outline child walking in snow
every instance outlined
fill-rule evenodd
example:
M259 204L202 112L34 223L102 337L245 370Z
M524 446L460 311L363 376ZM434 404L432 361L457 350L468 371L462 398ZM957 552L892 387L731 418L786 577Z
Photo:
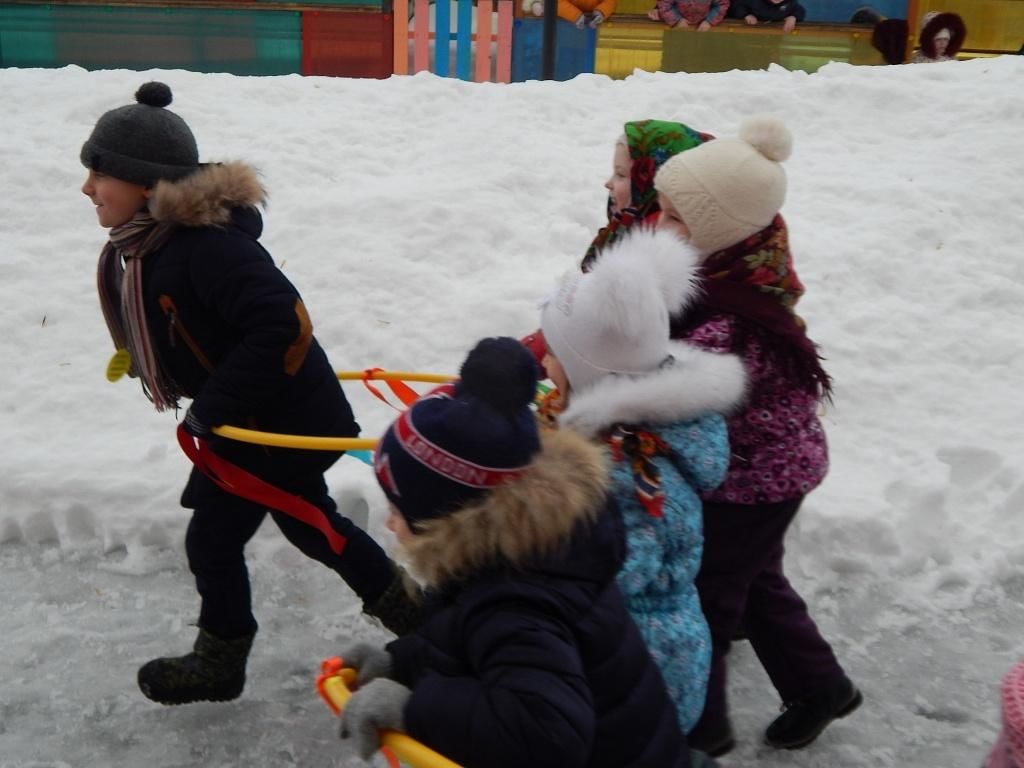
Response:
M698 293L695 252L670 233L638 228L605 250L589 272L571 271L543 310L542 329L549 349L544 364L557 388L547 395L541 411L552 421L606 447L612 458L612 489L626 524L628 557L618 576L619 586L671 693L683 732L693 728L703 708L710 660L710 638L694 582L701 559L703 535L700 491L710 491L722 481L730 457L723 414L735 409L743 397L745 376L738 357L711 353L670 339L670 311L681 311Z
M193 440L203 440L214 453L305 502L345 543L339 555L319 530L275 509L268 512L288 539L304 553L338 572L364 602L364 609L400 632L416 611L403 588L403 575L369 536L338 513L322 475L340 453L268 449L215 437L210 429L227 423L272 432L342 437L358 435L359 428L327 358L315 337L302 298L258 242L263 222L258 208L267 196L254 170L244 163L200 164L195 138L185 121L167 108L173 97L165 83L147 83L136 92L136 103L108 111L98 121L79 155L88 172L82 191L94 203L100 226L110 231L97 267L100 303L116 349L130 354L130 370L158 411L178 408L181 397L192 400L181 426ZM186 552L201 600L198 637L189 655L152 660L139 670L138 682L145 696L165 704L234 699L243 691L247 658L256 632L244 548L265 517L269 506L229 494L198 469L192 469L180 503L193 511L186 537Z
M388 523L427 589L422 626L381 649L363 643L342 650L341 657L359 672L358 687L342 712L341 735L353 739L358 752L368 760L379 746L378 729L402 730L463 766L558 768L569 765L591 768L683 768L691 764L663 681L625 607L614 577L625 555L621 521L607 492L607 473L601 450L571 431L540 433L531 405L537 382L536 365L529 352L514 339L484 339L467 355L458 380L420 399L387 430L375 454L375 473L391 505Z
M609 247L638 224L656 224L659 209L653 180L659 167L673 155L696 146L712 138L709 134L699 133L683 123L657 120L645 120L626 123L622 134L615 143L612 161L612 174L604 185L609 193L607 204L607 224L601 228L588 248L580 266L585 271L589 270L602 250ZM543 335L539 330L522 340L541 362L546 352Z
M799 748L812 742L833 719L847 715L861 703L861 696L810 618L807 607L783 574L784 535L807 494L823 480L828 467L827 445L817 411L831 384L795 306L804 289L793 268L785 224L779 213L785 198L786 176L781 164L790 155L792 136L777 119L748 120L737 139L716 139L668 160L654 180L662 210L659 227L685 237L700 254L703 292L675 325L674 335L711 351L739 353L750 381L745 407L729 419L730 463L724 484L704 496L704 556L696 583L711 632L713 649L707 701L700 721L691 734L691 744L713 754L725 754L734 744L726 700L726 658L733 638L742 628L784 703L785 711L766 729L765 742L777 748Z
M637 223L654 225L660 210L654 185L654 178L657 171L670 157L699 145L713 137L700 133L681 123L657 120L645 120L626 123L622 134L615 144L612 161L612 174L604 185L609 192L607 207L608 223L599 232L588 249L582 263L584 271L588 270L602 249L611 245Z

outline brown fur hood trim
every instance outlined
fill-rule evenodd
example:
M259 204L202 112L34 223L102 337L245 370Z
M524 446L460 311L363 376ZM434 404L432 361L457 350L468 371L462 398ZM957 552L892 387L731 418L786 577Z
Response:
M420 530L405 547L412 570L430 586L435 587L467 576L489 566L504 563L514 566L524 564L534 557L553 551L568 538L578 521L592 519L602 507L606 491L607 469L602 448L569 431L554 431L543 429L541 435L542 448L522 477L499 488L482 499L447 516L421 523Z
M242 162L228 162L221 164L207 164L185 178L175 181L161 181L156 185L149 207L154 218L161 222L178 224L188 227L221 226L231 221L231 209L238 207L255 207L266 204L266 192L254 168Z

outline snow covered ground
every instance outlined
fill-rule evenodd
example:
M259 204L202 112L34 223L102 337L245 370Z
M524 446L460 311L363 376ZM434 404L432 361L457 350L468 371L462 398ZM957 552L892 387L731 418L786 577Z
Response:
M778 702L747 646L737 646L732 686L739 745L728 766L974 768L996 732L998 678L1024 651L1024 338L1024 216L1024 102L1020 98L1024 56L938 65L862 68L833 64L814 75L780 70L702 75L640 73L621 82L588 75L567 83L471 84L421 75L384 81L289 77L254 78L174 72L1 70L0 222L0 768L158 767L274 768L356 764L312 688L319 661L352 636L384 640L385 632L361 618L353 595L337 577L293 550L270 525L251 544L250 564L260 627L245 695L237 703L164 708L145 700L135 687L135 669L148 658L190 647L198 605L182 549L187 515L176 503L188 466L174 443L174 416L154 413L134 381L108 385L103 374L111 350L94 291L95 260L105 237L80 186L79 148L103 110L130 102L136 86L155 77L173 86L176 110L193 126L203 159L246 159L261 169L271 194L263 241L302 292L334 367L452 372L479 336L527 333L537 325L536 303L563 269L579 259L602 218L612 147L624 121L651 117L681 120L719 135L732 135L745 115L768 112L786 118L796 137L786 214L806 295L800 307L836 381L836 403L824 416L833 451L833 472L807 503L790 538L789 570L867 701L801 753L777 753L758 744ZM366 465L346 457L328 475L338 495L368 494L372 532L381 537L382 498ZM346 387L368 436L378 435L393 414L356 385Z

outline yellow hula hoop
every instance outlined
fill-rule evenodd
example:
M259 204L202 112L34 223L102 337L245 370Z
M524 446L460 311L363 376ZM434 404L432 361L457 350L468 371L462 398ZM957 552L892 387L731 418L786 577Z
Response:
M213 427L213 433L223 437L243 442L265 446L330 451L373 450L379 440L368 438L340 438L308 436L263 432L232 426Z
M398 759L416 768L461 768L454 762L403 733L392 731L380 731L381 745L388 747ZM349 668L341 669L337 674L325 675L320 683L322 694L329 699L335 710L341 712L351 695L347 683L354 679L356 671Z
M226 438L253 444L275 447L330 451L374 450L379 440L368 438L352 438L320 437L264 432L227 425L213 428L213 433ZM458 377L444 374L392 371L340 371L336 373L338 380L361 380L365 379L413 381L438 384L453 381Z
M391 381L395 380L442 384L454 381L459 377L453 375L411 372L373 370L369 371L340 371L336 373L338 380L362 380L366 378L373 380L386 380Z

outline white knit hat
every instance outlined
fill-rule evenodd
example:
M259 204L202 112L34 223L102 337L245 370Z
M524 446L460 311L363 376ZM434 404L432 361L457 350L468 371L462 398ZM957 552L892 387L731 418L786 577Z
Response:
M584 273L576 269L564 274L556 294L543 306L541 325L548 348L557 357L574 391L585 390L609 375L640 375L657 370L670 359L670 315L678 314L697 294L696 266L698 259L696 251L670 232L640 229L630 233L603 251L590 272Z
M769 225L784 203L787 185L786 174L780 163L789 157L792 147L792 136L784 124L775 118L764 117L747 120L741 127L739 138L713 140L670 158L659 170L655 179L655 189L666 196L679 213L690 232L691 243L704 255L732 246Z

